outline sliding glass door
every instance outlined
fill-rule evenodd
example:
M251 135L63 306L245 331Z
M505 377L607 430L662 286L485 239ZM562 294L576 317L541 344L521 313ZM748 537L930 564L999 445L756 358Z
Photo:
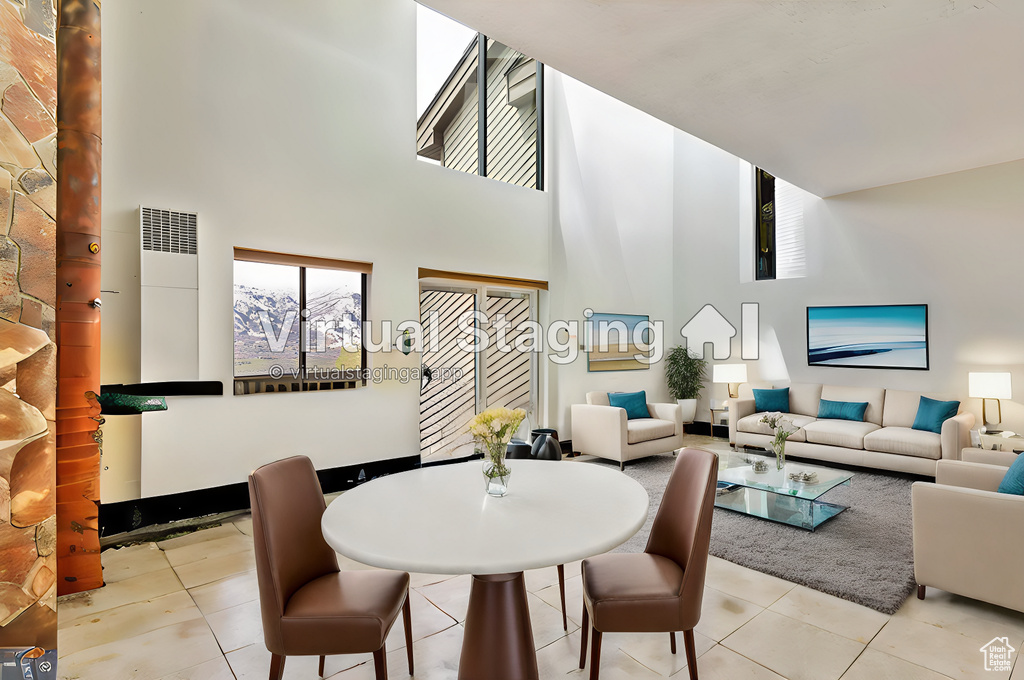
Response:
M484 286L467 288L424 285L420 295L420 311L425 345L421 360L424 373L430 375L421 382L420 407L421 458L424 462L469 456L473 453L473 441L466 428L469 421L475 414L492 407L524 408L532 415L536 402L537 366L534 352L517 350L514 343L524 331L520 324L536 319L536 295L530 291L507 290ZM476 352L459 347L473 341L473 330L484 331L488 340L486 349Z

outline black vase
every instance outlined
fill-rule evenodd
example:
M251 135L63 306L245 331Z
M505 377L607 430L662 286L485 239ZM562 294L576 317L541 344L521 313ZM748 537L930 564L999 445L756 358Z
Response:
M532 457L532 448L530 444L519 440L514 439L509 442L506 455L507 459L528 459Z
M531 453L532 457L537 460L549 460L556 461L562 459L560 444L554 436L545 432L540 432L534 438Z
M550 428L539 428L531 430L531 442L535 441L537 437L542 434L546 434L551 436L557 441L559 437L557 430Z

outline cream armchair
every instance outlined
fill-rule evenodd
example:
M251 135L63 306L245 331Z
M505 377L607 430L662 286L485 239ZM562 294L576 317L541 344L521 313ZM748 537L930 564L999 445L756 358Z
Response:
M681 408L678 404L652 403L647 404L651 418L627 420L625 409L610 406L606 392L588 392L587 405L575 404L571 406L571 420L573 449L578 452L618 461L622 470L626 461L661 453L672 452L683 447L683 425Z
M968 448L962 451L962 460L938 460L936 483L916 482L912 487L913 531L915 572L919 598L924 599L926 586L932 586L949 592L1024 612L1024 548L1020 540L1024 527L1024 497L995 492L1017 454Z

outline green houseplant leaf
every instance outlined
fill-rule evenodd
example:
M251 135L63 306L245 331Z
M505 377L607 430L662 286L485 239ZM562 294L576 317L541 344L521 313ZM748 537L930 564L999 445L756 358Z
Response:
M676 346L671 349L667 355L666 378L669 391L674 399L698 399L706 378L707 361L698 357L683 346Z

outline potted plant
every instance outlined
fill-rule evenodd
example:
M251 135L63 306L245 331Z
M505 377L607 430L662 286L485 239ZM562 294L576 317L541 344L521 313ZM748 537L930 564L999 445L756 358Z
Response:
M695 416L697 400L703 387L706 374L707 361L696 356L686 346L676 346L670 350L667 356L666 378L669 391L672 397L677 401L683 410L683 423L692 423Z

